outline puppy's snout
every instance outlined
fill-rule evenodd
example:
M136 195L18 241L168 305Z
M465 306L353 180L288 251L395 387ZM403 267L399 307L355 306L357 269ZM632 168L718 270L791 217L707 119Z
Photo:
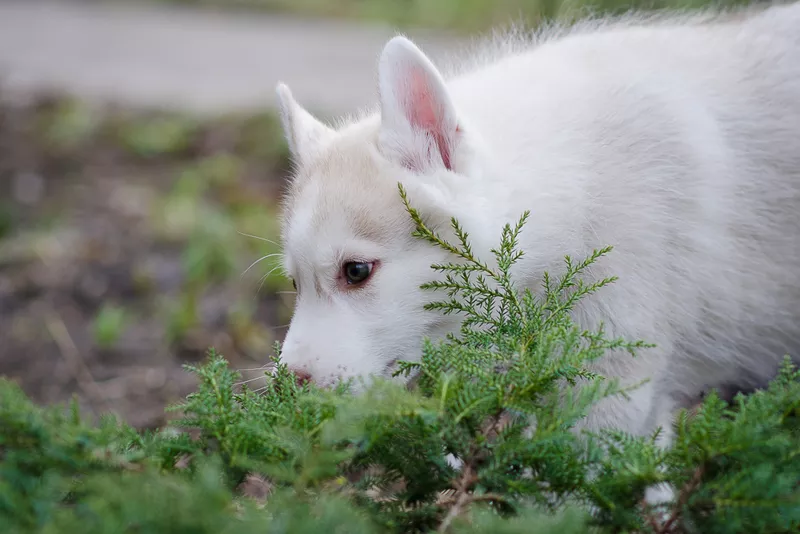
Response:
M312 376L306 369L296 368L290 367L289 369L295 377L295 380L298 385L303 385L312 382Z

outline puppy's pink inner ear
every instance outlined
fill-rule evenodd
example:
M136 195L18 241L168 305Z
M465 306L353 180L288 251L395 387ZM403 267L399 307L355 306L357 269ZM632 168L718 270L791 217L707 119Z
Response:
M455 134L458 130L457 126L453 132L447 131L448 126L445 119L445 111L438 100L436 92L431 86L425 72L419 67L410 69L408 78L409 82L408 97L405 103L405 111L409 121L414 128L427 132L431 135L444 164L448 170L452 170L451 161L451 145Z

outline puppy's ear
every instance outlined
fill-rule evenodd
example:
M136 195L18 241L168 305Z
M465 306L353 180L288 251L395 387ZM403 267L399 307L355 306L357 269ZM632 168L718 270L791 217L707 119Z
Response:
M390 40L384 48L379 63L379 86L381 114L380 146L386 156L411 169L420 172L433 168L453 169L453 154L459 140L460 133L458 117L442 77L430 60L409 39L399 36Z
M335 133L332 129L318 120L296 102L288 86L280 82L276 88L279 104L281 122L291 155L297 165L303 165L315 158L325 147Z

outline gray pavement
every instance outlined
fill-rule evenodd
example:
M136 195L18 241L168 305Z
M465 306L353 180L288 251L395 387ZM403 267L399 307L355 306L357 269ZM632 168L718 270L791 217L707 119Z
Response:
M324 116L350 111L375 101L375 65L382 46L396 32L390 27L247 13L228 13L155 5L43 0L0 0L0 82L13 96L36 90L61 90L86 99L109 100L137 106L173 107L193 112L214 113L275 106L274 86L279 79L289 84L298 100ZM434 57L452 50L457 43L453 37L419 31L407 33Z

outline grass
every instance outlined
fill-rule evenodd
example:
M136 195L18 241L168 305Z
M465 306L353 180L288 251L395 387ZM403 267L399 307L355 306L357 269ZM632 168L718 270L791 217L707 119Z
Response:
M127 321L127 313L125 309L115 305L106 303L101 308L96 317L93 324L93 328L94 338L97 345L102 348L109 348L114 346L122 334Z
M536 25L547 19L568 19L588 11L618 13L634 8L649 10L653 9L676 8L681 9L702 7L710 3L703 0L462 0L230 0L158 0L167 3L227 9L247 9L304 16L341 19L375 23L384 23L403 28L415 27L450 30L465 33L488 30L496 25L505 25L512 21L521 21L528 25ZM717 5L730 6L743 4L745 0L718 0Z

